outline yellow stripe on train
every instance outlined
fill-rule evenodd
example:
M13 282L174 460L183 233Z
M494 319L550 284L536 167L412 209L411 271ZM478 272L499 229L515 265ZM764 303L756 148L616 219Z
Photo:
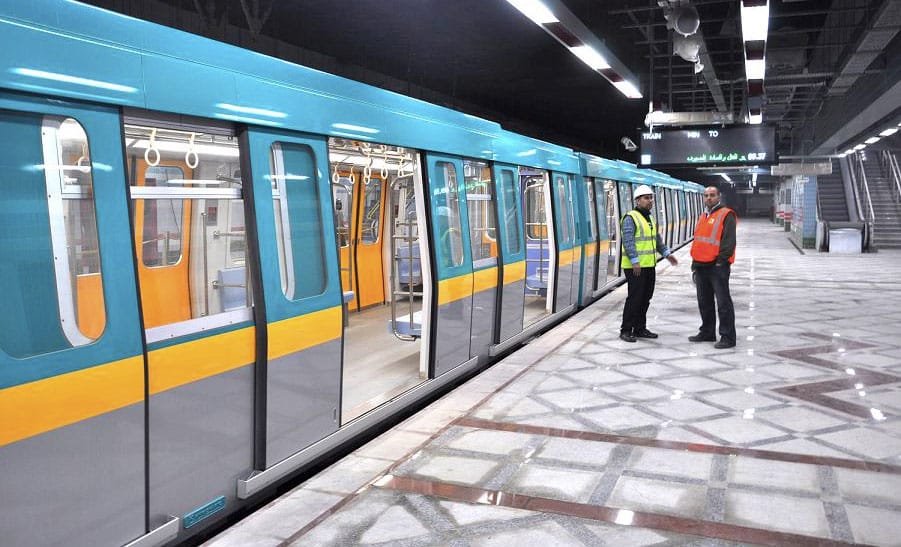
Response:
M21 440L106 413L142 401L144 397L144 371L143 356L139 355L110 363L68 373L0 390L0 446Z
M148 356L149 378L149 391L152 395L225 372L254 363L255 357L255 327L249 327L150 351Z
M473 288L473 273L469 273L452 278L439 281L438 286L438 304L441 305L447 304L471 295Z
M342 309L339 305L331 308L318 311L268 324L268 359L271 360L322 344L340 338L342 331Z
M520 261L518 262L504 265L503 270L503 283L504 285L525 279L526 266L524 261Z
M473 272L473 294L497 287L498 275L497 266L493 267L487 268Z

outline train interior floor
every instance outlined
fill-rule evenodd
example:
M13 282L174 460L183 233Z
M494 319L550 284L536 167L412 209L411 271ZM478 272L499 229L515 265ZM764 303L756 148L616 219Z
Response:
M346 423L423 382L426 377L420 373L420 358L421 338L411 341L401 340L393 335L391 329L391 309L389 305L377 305L361 311L348 313L345 330L342 405L342 422Z
M901 251L846 255L797 250L782 227L761 218L739 221L737 257L730 277L739 337L735 348L715 349L712 343L689 343L700 325L687 246L677 251L678 267L661 261L647 325L660 337L628 344L617 337L626 288L619 288L361 448L206 543L210 547L289 545L685 545L774 545L901 544L901 283Z

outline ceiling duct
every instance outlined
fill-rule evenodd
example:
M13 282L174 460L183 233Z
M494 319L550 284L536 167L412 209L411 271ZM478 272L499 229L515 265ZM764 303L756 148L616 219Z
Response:
M674 31L680 35L685 36L690 36L696 33L700 25L700 21L698 12L696 8L690 5L682 5L674 7L668 20L671 24Z

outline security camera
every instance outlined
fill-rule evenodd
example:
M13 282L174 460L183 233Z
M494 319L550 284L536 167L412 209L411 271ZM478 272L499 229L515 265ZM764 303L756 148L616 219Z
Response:
M632 152L636 151L638 147L629 137L623 137L620 141L627 151Z

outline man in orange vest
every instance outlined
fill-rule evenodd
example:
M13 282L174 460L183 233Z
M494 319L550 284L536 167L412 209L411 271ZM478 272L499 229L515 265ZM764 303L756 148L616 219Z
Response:
M736 344L735 314L729 287L730 270L735 258L737 218L735 212L721 203L721 194L716 186L705 187L704 198L706 210L701 216L695 230L691 250L698 303L702 323L697 334L689 337L690 342L716 341L716 320L718 314L720 340L713 346L718 349L733 348Z

